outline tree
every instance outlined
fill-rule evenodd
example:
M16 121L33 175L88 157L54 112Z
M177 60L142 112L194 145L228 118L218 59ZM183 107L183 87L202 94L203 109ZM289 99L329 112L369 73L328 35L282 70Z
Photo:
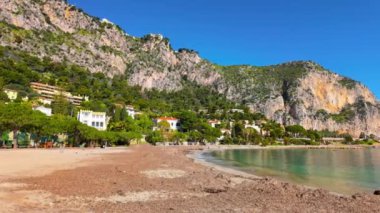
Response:
M0 91L0 101L5 102L9 102L10 101L8 96L4 91Z
M164 140L164 138L161 132L159 131L154 131L150 133L149 133L146 138L146 141L151 144L155 145L158 142L163 142Z
M154 125L153 121L146 115L145 114L141 114L143 115L136 116L136 121L137 125L141 128L141 132L144 134L148 134L152 129Z
M235 123L233 126L232 130L232 134L231 132L233 138L238 137L242 137L243 135L244 125L241 123Z
M112 111L114 111L112 119L113 122L117 122L125 120L123 119L125 118L121 115L124 114L121 112L126 111L123 108L117 107Z
M123 141L128 143L129 145L130 141L135 140L140 141L143 137L141 133L139 132L128 132L124 135L127 137L123 138L119 138L119 139L122 143Z
M284 139L284 145L289 145L290 143L290 138L288 137L284 137L283 141Z
M128 116L127 116L124 121L125 123L125 131L130 132L128 131L137 132L141 132L140 128L137 123L132 117Z
M361 139L365 139L366 138L366 134L363 132L361 132L360 135L359 139L360 138Z
M82 124L74 118L66 116L60 114L56 114L49 118L47 122L43 127L43 132L48 135L57 135L62 134L70 136L70 135L75 137L74 138L75 140L76 134L79 134L79 131L77 127Z
M111 122L108 126L108 129L111 131L125 131L126 129L126 123L123 121L115 121Z
M311 139L311 141L315 141L320 142L322 140L322 136L321 133L315 130L307 130L306 135L307 137Z
M204 141L210 142L214 142L218 139L217 138L221 136L221 131L218 129L212 127L207 123L203 122L203 124L202 122L198 128L198 132L202 133L201 134L200 142L206 142Z
M184 133L176 131L176 132L173 133L170 139L170 141L178 143L178 144L182 142L186 141L188 136Z
M130 118L129 116L125 118L124 121L114 121L109 124L108 129L112 131L127 131L127 132L131 131L136 132L141 132L141 129L136 120L134 120L131 116Z
M369 138L373 140L376 140L377 136L376 138L376 135L372 134L370 134Z
M264 138L266 139L262 140L261 146L265 146L263 147L270 145L272 142L271 138Z
M20 130L26 130L25 127L30 127L31 123L30 115L34 114L33 113L32 107L28 104L8 103L10 104L4 105L0 105L0 125L4 126L4 127L13 131L13 147L16 148L18 147L18 138L17 136Z
M93 146L95 141L100 139L101 138L102 138L101 133L96 129L92 127L90 127L86 125L82 124L83 125L79 125L78 127L80 134L80 136L83 142L84 141L89 142L88 146Z
M170 130L170 125L168 121L162 120L164 121L159 122L158 125L159 130L165 141L168 141L171 137L172 134Z
M42 136L46 135L46 132L44 126L46 126L48 122L48 117L44 114L38 111L33 111L33 112L30 116L30 123L29 123L27 128L29 131L31 133L35 135L35 141L39 141Z
M285 128L286 132L291 133L291 134L293 137L297 137L305 135L306 131L301 125L291 125L293 126L288 126Z
M166 132L170 131L170 126L169 122L168 122L164 120L162 122L161 120L158 124L158 128L159 128L161 132Z
M344 134L343 137L345 141L343 141L347 144L350 144L354 141L352 136L349 134Z
M251 128L245 128L242 133L244 137L246 143L256 143L256 139L257 141L258 137L260 137L258 133L255 129Z
M221 142L223 144L229 144L227 145L233 144L233 141L231 137L229 136L225 136Z
M198 142L202 140L202 135L199 131L195 130L191 131L187 134L189 135L188 137L188 141L193 142Z
M181 112L175 115L175 116L179 118L181 122L181 127L184 132L188 132L197 128L197 127L200 122L200 121L196 113L189 111L181 111Z
M271 125L268 121L267 123L263 123L262 126L261 130L262 132L261 134L264 136L270 136L271 126Z
M71 115L73 108L69 101L62 95L58 95L60 96L55 96L55 97L51 105L53 114L70 115Z
M265 123L264 123L262 127L262 130L265 131L266 135L273 139L272 141L276 139L276 138L280 138L284 136L284 130L282 126L274 121L269 121Z

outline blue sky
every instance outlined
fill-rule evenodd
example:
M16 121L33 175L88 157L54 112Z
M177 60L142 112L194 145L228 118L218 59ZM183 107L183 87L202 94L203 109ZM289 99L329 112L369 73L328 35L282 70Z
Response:
M159 33L170 38L173 47L177 49L183 47L194 49L200 52L201 56L213 62L224 65L240 64L263 65L275 64L295 60L312 60L335 72L362 82L366 85L380 97L380 1L376 0L213 0L101 0L94 1L85 0L69 0L69 2L83 9L89 14L102 18L106 18L121 26L129 35L140 36L151 33Z

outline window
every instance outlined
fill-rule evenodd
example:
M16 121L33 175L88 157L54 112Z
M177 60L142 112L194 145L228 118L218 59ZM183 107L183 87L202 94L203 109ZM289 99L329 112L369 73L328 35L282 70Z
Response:
M92 126L95 127L95 122L92 122Z
M96 122L96 127L99 127L99 122Z
M103 122L100 122L100 127L103 127Z

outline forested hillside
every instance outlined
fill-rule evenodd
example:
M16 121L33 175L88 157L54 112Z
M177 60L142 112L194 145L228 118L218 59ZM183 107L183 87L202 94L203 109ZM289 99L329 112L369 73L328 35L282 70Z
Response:
M155 113L163 113L180 109L209 110L228 108L235 104L243 108L247 108L253 113L260 113L271 119L284 125L301 125L308 129L337 131L343 133L349 133L358 137L362 132L378 135L380 131L380 107L373 93L361 83L334 73L313 62L307 61L299 61L270 66L260 67L248 65L220 66L202 58L197 51L184 48L177 50L173 49L168 38L161 35L147 35L141 38L134 37L128 34L116 24L92 16L62 0L49 1L45 0L0 1L0 46L19 51L10 54L27 54L39 58L43 62L33 62L36 58L18 64L14 69L18 69L10 79L20 79L4 82L9 86L13 83L26 86L28 80L37 80L59 85L76 94L89 94L92 101L99 101L105 105L89 103L92 108L100 108L106 111L116 101L135 105L140 108ZM21 77L16 76L28 69L34 70ZM26 93L32 92L25 88L19 88ZM45 70L39 69L41 65Z

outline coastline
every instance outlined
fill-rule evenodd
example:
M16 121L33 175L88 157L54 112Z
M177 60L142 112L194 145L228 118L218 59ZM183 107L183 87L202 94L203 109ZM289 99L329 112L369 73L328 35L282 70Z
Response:
M218 164L215 162L211 162L204 158L202 155L215 151L234 150L246 150L250 149L261 150L287 149L319 149L342 150L348 150L371 149L379 149L380 146L376 145L372 146L360 145L351 146L341 145L333 145L311 146L307 145L303 146L298 145L290 146L269 146L265 147L253 145L216 145L212 146L208 146L200 148L201 149L191 151L190 153L186 155L188 158L192 159L194 163L200 164L200 165L212 168L217 170L223 172L238 176L243 178L254 179L265 179L272 178L282 182L290 183L298 185L307 189L318 190L326 190L333 195L349 197L356 193L366 193L370 194L370 192L361 192L357 191L353 193L345 193L337 192L332 190L324 189L318 186L312 186L301 183L299 183L282 178L276 177L270 177L258 175L246 172L232 167L227 165L223 166Z
M187 154L185 155L189 158L192 159L193 162L200 165L218 170L219 171L245 178L252 179L263 179L264 177L259 176L245 172L241 171L231 168L221 166L207 161L200 158L200 154L201 155L207 152L211 152L217 150L222 150L220 149L216 149L210 150L194 150Z
M375 212L380 212L380 197L366 194L359 194L352 196L345 196L331 193L326 190L310 188L270 178L263 178L241 172L211 166L192 159L189 155L205 151L205 147L156 147L148 145L138 145L129 147L127 152L105 153L95 158L84 159L81 167L57 169L52 173L29 177L22 176L14 177L0 183L0 206L8 212L33 211L57 212L61 211L80 212L214 212Z
M244 149L367 149L365 148L372 149L380 149L380 144L375 144L377 145L286 145L268 146L262 147L264 146L254 145L208 145L204 146L205 149L212 150L223 150Z

